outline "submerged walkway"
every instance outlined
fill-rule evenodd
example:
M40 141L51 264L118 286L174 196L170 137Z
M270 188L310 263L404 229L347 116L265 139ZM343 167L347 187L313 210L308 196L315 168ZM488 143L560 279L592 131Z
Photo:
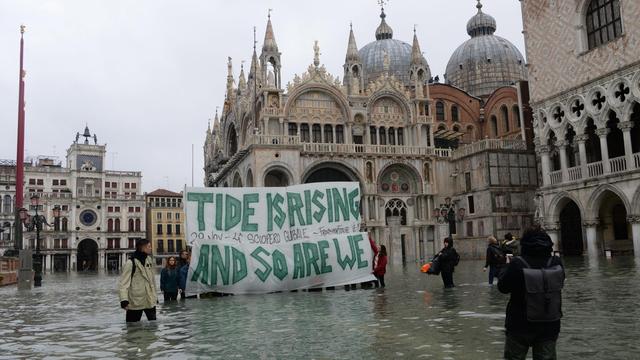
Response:
M117 274L87 274L69 273L44 275L44 287L20 293L13 287L0 288L0 304L4 320L0 332L0 356L35 358L50 356L70 358L167 358L178 355L187 358L201 357L262 359L281 358L371 358L498 359L502 353L504 312L508 297L486 284L483 262L469 261L460 264L454 276L457 288L444 291L440 278L421 274L416 266L390 268L386 277L387 289L377 290L303 292L188 300L182 303L160 304L157 322L126 326L116 293ZM559 359L616 359L635 358L640 351L640 337L638 295L640 291L640 267L632 257L601 261L591 268L584 258L567 259L567 278L563 304L564 316L558 350Z

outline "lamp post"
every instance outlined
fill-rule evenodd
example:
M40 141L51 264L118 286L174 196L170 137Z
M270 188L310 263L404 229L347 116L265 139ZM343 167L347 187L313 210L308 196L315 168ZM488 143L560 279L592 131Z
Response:
M27 231L31 231L36 230L36 242L34 268L35 275L34 278L34 286L38 287L42 285L42 260L40 252L40 232L43 228L43 225L51 226L46 220L45 216L39 214L40 199L38 195L33 195L30 199L32 208L35 208L35 216L29 216L27 209L23 208L19 210L20 219L23 225L26 227ZM60 209L57 205L53 210L53 215L56 220L60 217Z

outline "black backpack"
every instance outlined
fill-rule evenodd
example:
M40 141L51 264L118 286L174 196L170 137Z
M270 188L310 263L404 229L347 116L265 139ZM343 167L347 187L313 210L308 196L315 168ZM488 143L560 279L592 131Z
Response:
M538 269L533 268L521 257L516 257L523 265L523 269L525 285L525 301L527 320L531 322L551 322L560 320L563 315L561 309L562 302L561 293L564 284L565 274L563 267L559 264L551 266L554 257L550 257L545 267Z

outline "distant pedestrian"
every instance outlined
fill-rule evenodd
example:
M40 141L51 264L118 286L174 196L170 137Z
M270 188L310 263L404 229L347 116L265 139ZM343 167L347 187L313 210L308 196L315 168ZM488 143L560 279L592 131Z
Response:
M458 264L460 257L459 255L453 246L453 240L450 236L444 239L444 247L437 255L440 267L440 271L443 282L445 288L452 288L455 286L453 280L453 274L455 266Z
M374 274L377 280L376 285L376 289L379 285L381 288L385 288L385 283L384 276L386 272L386 268L388 260L387 251L385 246L381 245L377 256L377 260L374 271Z
M162 269L161 274L160 284L160 288L164 295L164 302L177 300L178 290L178 285L179 271L177 267L176 260L174 256L168 258L166 267Z
M491 235L488 239L488 246L486 252L486 258L485 265L483 271L486 272L489 268L489 285L493 285L494 278L497 278L501 270L506 263L506 256L503 251L500 247L496 238Z
M556 342L560 331L561 305L561 291L564 281L564 270L562 262L559 257L552 256L553 243L549 235L538 227L533 227L524 233L520 242L522 256L513 258L501 275L498 287L502 293L510 293L510 299L507 306L505 323L506 331L506 337L504 355L504 359L525 359L530 346L533 352L533 359L556 359Z
M500 243L500 247L504 254L509 258L513 256L520 256L519 246L519 242L510 232L504 235L504 240Z
M187 251L187 255L185 260L185 264L181 266L179 270L178 281L178 290L181 295L181 299L184 300L186 297L186 286L188 275L189 268L190 264L191 253ZM194 296L190 296L190 298L196 297Z
M189 255L189 251L187 250L182 250L180 253L177 266L178 269L183 268L181 267L189 263L188 259Z
M150 255L152 251L151 244L148 239L139 239L136 244L136 250L131 257L125 264L119 282L118 290L121 307L126 310L126 322L135 322L140 321L143 311L148 320L156 320L156 309L157 299L155 281L155 268L152 257Z

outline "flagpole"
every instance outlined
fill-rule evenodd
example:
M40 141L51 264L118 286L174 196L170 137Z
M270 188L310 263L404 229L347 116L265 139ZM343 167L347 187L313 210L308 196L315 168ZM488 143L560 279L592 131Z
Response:
M14 209L15 211L15 240L14 245L16 250L23 249L22 238L22 226L19 215L19 210L23 207L24 195L23 191L24 181L24 149L25 115L25 103L24 99L25 89L25 85L24 78L26 74L24 70L24 40L23 35L25 31L25 26L21 24L20 29L21 36L20 39L19 82L19 93L18 116L16 163L16 181L15 185L16 197Z

